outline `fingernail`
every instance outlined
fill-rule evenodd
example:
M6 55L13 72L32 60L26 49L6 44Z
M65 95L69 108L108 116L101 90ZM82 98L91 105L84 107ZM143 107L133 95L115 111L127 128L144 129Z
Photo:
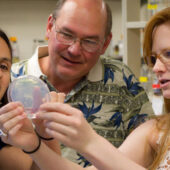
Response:
M19 115L19 116L20 119L24 119L28 116L25 114L21 114L23 115Z

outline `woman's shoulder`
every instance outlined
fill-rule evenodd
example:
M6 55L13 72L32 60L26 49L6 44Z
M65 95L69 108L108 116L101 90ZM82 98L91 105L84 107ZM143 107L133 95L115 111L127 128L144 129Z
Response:
M151 119L143 123L138 127L137 126L136 131L147 131L148 135L150 135L150 133L151 133L155 130L157 122L157 120L155 119Z
M158 150L157 149L160 143L160 141L165 131L164 130L169 127L167 127L168 125L169 115L161 115L163 116L156 117L156 118L151 120L147 122L146 121L146 126L150 126L150 132L148 133L148 137L150 145L151 145L154 150Z
M132 131L132 136L136 136L136 138L139 138L152 148L154 149L155 147L156 141L158 140L159 136L159 132L157 128L157 119L151 119L147 121L142 124L135 129L133 133Z

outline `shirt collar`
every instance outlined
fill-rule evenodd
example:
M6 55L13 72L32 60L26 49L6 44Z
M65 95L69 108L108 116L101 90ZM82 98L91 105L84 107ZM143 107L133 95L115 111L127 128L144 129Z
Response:
M46 56L48 56L48 47L47 45L45 46L37 47L36 51L35 52L32 57L28 60L28 74L38 76L36 77L41 77L39 76L44 75L41 70L38 59L39 58ZM88 81L94 82L99 81L103 79L104 71L104 67L102 63L100 56L97 62L87 75L86 77Z
M35 52L32 57L28 60L28 70L27 70L29 75L33 75L37 77L41 77L39 76L44 75L41 70L38 59L39 58L46 56L48 56L48 46L40 46L42 47L37 47Z
M94 82L102 80L104 75L104 67L100 57L99 58L97 62L94 66L90 71L87 76L87 80L92 81L90 82Z

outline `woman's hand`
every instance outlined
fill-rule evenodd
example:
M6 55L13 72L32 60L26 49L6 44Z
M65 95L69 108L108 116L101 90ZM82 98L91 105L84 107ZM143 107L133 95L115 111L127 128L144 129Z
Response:
M42 105L41 105L39 113L37 114L37 118L44 120L45 120L45 124L46 130L45 128L46 133L55 138L59 141L63 143L63 144L73 148L80 152L84 152L85 151L87 146L92 142L96 140L96 138L97 134L95 132L88 123L84 117L82 112L75 108L74 108L67 104L59 103L46 103Z
M32 123L27 117L26 113L24 113L24 109L21 103L17 102L11 102L4 106L5 107L0 108L0 129L7 135L5 136L1 136L2 141L9 144L20 148L28 151L32 150L37 145L38 139L37 141L37 136L34 131L32 124Z
M39 119L34 119L32 120L35 126L37 133L41 136L45 138L51 138L51 137L50 135L46 133L44 124L45 122L45 120ZM50 94L51 98L50 103L58 102L63 103L65 98L65 94L63 93L50 92Z

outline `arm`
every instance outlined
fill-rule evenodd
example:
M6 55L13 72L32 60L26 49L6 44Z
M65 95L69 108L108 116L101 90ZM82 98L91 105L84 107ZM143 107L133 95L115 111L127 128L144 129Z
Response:
M24 170L29 169L32 162L32 160L28 161L28 168L25 164L25 159L20 166L20 162L17 167L16 165L16 158L18 161L20 157L22 161L25 155L28 159L28 156L31 156L32 158L39 167L43 169L49 170L56 169L56 164L58 168L59 169L64 170L62 169L80 170L81 168L80 166L73 163L63 158L53 150L45 144L43 141L41 146L40 144L40 148L37 152L28 155L23 153L22 150L29 151L31 151L35 149L38 145L38 140L39 142L37 135L36 135L32 126L32 122L27 118L23 111L23 110L22 106L18 103L10 103L0 109L0 126L3 131L9 135L5 136L1 136L1 137L4 142L14 146L16 147L10 147L7 152L7 150L3 150L5 155L5 157L3 157L4 165L5 165L8 160L10 162L10 166L5 166L4 168L5 170L9 167L14 167L11 169ZM15 155L15 156L14 160L9 160L10 155ZM15 148L17 147L21 149L19 149ZM39 168L37 167L32 167L35 168Z
M130 159L124 155L120 152L119 152L117 148L116 148L110 143L102 137L100 136L96 137L96 139L98 141L93 144L91 142L91 145L84 151L81 154L85 157L99 170L126 170L127 168L131 170L146 170L145 168L134 162Z
M43 126L44 121L35 119L34 121L33 119L33 122L35 126L35 128L38 134L44 138L49 139L51 140L45 140L41 138L45 144L55 152L59 154L61 154L60 147L60 146L57 140L53 139L52 138L52 137L45 132L44 125ZM64 102L65 97L64 93L62 93L50 92L51 100L50 102L57 102L55 101L62 103ZM35 163L34 161L31 168L31 170L37 170L39 169ZM35 95L34 97L35 101L39 95Z
M37 170L39 169L30 157L30 156L24 153L20 149L15 147L21 146L24 143L29 145L30 138L33 141L33 136L35 136L35 133L30 120L28 120L24 112L23 106L19 103L9 103L9 104L0 109L0 127L6 132L10 132L9 130L14 127L19 130L18 131L16 135L17 136L12 136L11 135L12 139L3 137L4 142L15 146L4 147L0 152L0 165L1 169L11 169L24 170L22 169L29 170ZM58 142L54 139L52 140L44 140L44 144L45 142L51 149L57 153L61 154L60 151L60 147ZM34 121L37 128L36 128L40 135L48 138L52 136L47 135L44 130L43 122L42 120L40 121ZM50 93L51 95L51 102L57 101L62 102L63 102L64 98L63 94ZM8 164L6 164L6 160L10 160ZM25 139L24 135L29 137ZM20 162L21 160L21 163L17 163ZM24 137L25 141L23 139ZM12 167L14 168L9 168Z
M48 103L50 104L45 104L40 107L41 112L37 116L38 118L43 119L49 121L45 124L46 128L46 132L64 144L76 150L84 156L97 168L101 170L126 169L128 165L132 169L144 169L143 167L133 162L122 154L111 144L106 140L95 133L94 131L84 118L82 113L78 110L66 104L60 104L56 103L52 104ZM141 133L140 131L144 128L140 127L135 134L142 134L138 136L145 141L148 135L149 127L146 127L147 131ZM139 156L142 154L135 150L134 150L135 154L141 162L146 158ZM148 141L145 143L139 143L138 141L138 147L140 147L139 145L145 145ZM131 153L129 148L127 152L124 151L127 155ZM126 149L127 142L122 146ZM150 151L146 155L150 158ZM133 148L132 144L131 149L136 149L137 145ZM147 147L150 147L149 143ZM131 138L134 136L133 134ZM137 137L134 138L136 140Z
M156 132L156 128L155 124L156 120L150 120L142 124L137 128L128 136L124 142L119 148L120 151L129 158L139 164L145 167L150 167L148 166L152 164L154 157L153 159L154 154L153 153L155 152L153 148L153 144L152 140Z
M128 168L127 167L132 170L144 170L146 169L133 162L122 154L108 142L103 138L99 136L98 137L98 142L96 146L96 142L89 147L89 149L90 149L88 153L82 153L97 167L92 166L87 168L84 168L70 161L63 158L62 157L51 150L43 143L42 143L41 147L38 151L31 155L32 158L40 168L40 169L45 170L57 170L61 170L65 169L70 170L81 170L85 169L90 170L117 170L117 169L121 170L125 170ZM103 147L104 144L107 147Z
M1 149L3 150L0 150L0 169L3 170L30 170L32 162L32 160L29 155L23 153L21 149L11 146L6 146Z
M97 143L96 141L91 147L91 145L87 148L83 152L82 154L91 161L91 163L97 167L102 167L102 165L97 166L98 162L101 163L99 162L105 163L107 168L107 164L111 166L106 169L110 170L114 167L116 169L122 170L127 168L128 166L128 169L137 170L144 169L143 167L147 168L152 164L153 160L153 143L151 143L156 141L152 141L155 134L155 120L151 120L146 122L141 125L130 134L121 146L117 149L111 144L103 138L101 137L96 138ZM124 154L122 154L118 153L118 150ZM93 158L94 155L94 162L92 162ZM113 165L109 164L113 162ZM138 164L134 164L134 162L136 163ZM122 164L121 166L119 165Z
M86 169L93 170L106 170L121 169L123 170L127 168L128 165L131 169L140 170L144 169L144 168L133 162L122 154L113 146L106 140L95 133L95 132L87 122L80 111L68 105L59 103L46 103L41 106L38 117L48 122L45 123L46 127L46 131L50 136L54 137L59 140L64 144L69 146L77 150L89 160L97 168L91 167ZM25 150L30 151L34 150L38 144L38 139L33 128L28 127L33 125L31 123L24 114L14 115L19 113L20 108L18 108L17 112L13 112L8 114L4 114L5 118L10 119L4 122L1 115L0 124L4 132L8 132L8 136L2 137L3 141L10 144ZM58 154L51 149L42 142L40 149L36 152L30 155L39 167L47 170L56 168L56 164L58 169L58 170L62 169L73 170L78 170L83 169L78 165L73 163L63 158ZM135 153L138 155L138 152Z
M30 170L30 169L32 162L32 161L29 156L23 153L21 149L17 148L14 146L4 146L0 152L0 169L14 169L21 170L25 169L26 170ZM22 116L23 109L20 103L11 103L5 106L0 109L0 128L5 132L7 132L9 127L9 125L7 122L8 119L10 122L10 117L14 116L15 117L16 115L16 119L20 120L18 121L23 121L24 117L25 116ZM1 137L2 141L3 140L2 138L4 137Z
M37 146L37 136L34 131L32 124L32 123L27 117L21 104L16 102L17 103L10 103L0 109L0 127L4 132L8 134L7 136L1 136L1 138L4 142L9 144L13 146L7 146L3 148L0 152L0 165L1 169L5 169L30 170L34 170L39 169L32 160L29 155L24 153L21 149L26 148L23 146L26 146L27 150L32 150L28 147L30 146L35 147ZM51 140L53 141L49 141L48 145L52 148L53 146L53 150L58 151L58 153L60 153L58 141L57 143L55 140ZM9 162L8 164L5 162Z
M34 160L41 170L73 170L83 170L84 168L79 165L76 164L62 157L60 156L62 155L57 154L46 145L42 142L41 145L40 149L36 152L35 153L30 155L32 158ZM89 170L98 170L94 167L90 167L86 169Z
M47 145L46 147L48 148L47 153L48 151L54 153L52 154L53 156L55 152L56 155L60 156L58 155L61 155L60 146L57 140L54 139L50 141L41 140L45 143L42 145ZM44 161L41 161L43 164L42 165L43 169L46 165L47 163L49 158L50 160L51 158L50 152L48 155L46 152L43 152L45 155ZM37 166L38 165L40 164L41 165L40 163L38 164L36 163L38 162L34 161L34 159L30 159L33 160L32 162L31 170L37 170L41 169L41 166ZM50 164L52 162L49 160ZM56 168L56 164L54 167ZM55 164L57 163L55 162L54 162ZM44 164L45 164L45 166L43 165Z

